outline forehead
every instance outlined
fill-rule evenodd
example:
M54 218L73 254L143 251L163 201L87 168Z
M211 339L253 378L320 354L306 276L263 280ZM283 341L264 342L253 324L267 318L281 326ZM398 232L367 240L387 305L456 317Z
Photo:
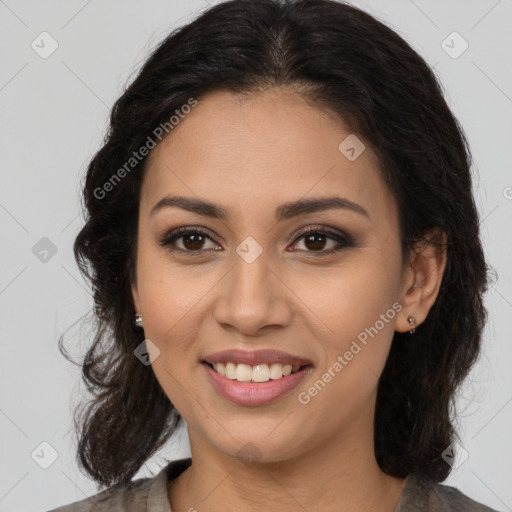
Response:
M363 147L357 144L364 143L337 117L311 104L291 89L277 89L250 96L218 91L198 100L198 104L188 114L184 115L170 133L150 154L147 161L141 197L141 211L147 211L166 194L194 196L213 200L235 210L239 219L244 216L244 208L252 210L252 214L267 214L271 203L279 204L309 196L339 195L362 205L377 222L384 212L394 221L396 213L394 202L378 171L378 160L368 144L355 160L347 158L346 146L353 146L359 154Z

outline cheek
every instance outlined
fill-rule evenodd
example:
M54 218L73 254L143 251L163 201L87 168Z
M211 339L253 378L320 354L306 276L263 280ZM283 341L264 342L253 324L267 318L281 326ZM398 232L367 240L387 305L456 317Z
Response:
M199 338L199 330L203 321L204 297L215 282L206 276L194 271L192 265L184 269L169 263L169 259L148 252L140 255L139 263L139 293L141 298L144 323L144 334L158 349L153 348L156 357L152 356L149 348L153 371L166 395L179 412L186 415L190 415L191 398L197 394L194 388L194 372L198 371L197 345L193 342Z
M397 296L397 284L399 277L399 270L398 266L380 256L378 252L371 249L356 251L337 265L329 268L305 269L300 273L296 270L288 276L302 312L318 327L318 333L334 340L346 341L355 337L366 328L373 326L386 311L391 308Z
M305 305L304 312L311 321L311 329L323 355L315 376L326 381L325 392L322 383L316 387L322 391L315 400L326 405L332 400L337 401L343 398L346 408L344 414L359 403L363 403L374 391L388 355L394 332L395 319L401 307L396 301L397 282L399 277L399 266L388 262L376 250L360 251L353 260L347 258L343 265L329 270L321 269L316 276L303 276L294 283L294 291ZM318 391L311 389L313 394Z
M339 290L338 303L330 307L337 310L337 318L333 310L330 327L334 333L330 333L328 337L317 337L317 343L323 350L322 360L315 370L315 376L298 390L298 399L304 413L316 426L311 427L337 433L341 425L353 425L357 418L367 418L363 425L370 425L373 412L378 382L386 361L393 337L396 312L391 302L385 303L380 296L370 298L360 295L364 302L358 302L355 296L347 301ZM324 411L330 411L327 416Z
M202 300L214 286L216 282L216 276L206 270L205 266L192 264L186 265L175 263L164 249L142 247L139 253L138 270L139 291L145 325L151 326L150 333L164 344L168 339L186 336L187 326L194 323L194 319L201 309Z

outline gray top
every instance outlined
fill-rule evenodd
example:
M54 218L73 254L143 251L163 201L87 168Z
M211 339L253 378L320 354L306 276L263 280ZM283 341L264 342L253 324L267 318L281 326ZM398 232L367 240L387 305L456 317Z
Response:
M48 512L172 512L168 499L167 490L167 482L175 478L191 465L191 457L172 461L155 476L151 478L139 478L119 488L115 491L109 488L93 496L77 502L54 509ZM499 512L472 500L453 487L433 482L430 480L413 475L409 475L406 479L403 492L394 512Z

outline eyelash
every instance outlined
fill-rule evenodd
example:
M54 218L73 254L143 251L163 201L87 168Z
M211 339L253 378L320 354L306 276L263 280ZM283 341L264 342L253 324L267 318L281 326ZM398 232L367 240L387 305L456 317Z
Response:
M311 233L324 235L338 242L338 246L327 250L311 251L303 251L320 256L331 255L341 251L346 248L355 247L355 241L350 235L337 233L323 228L316 227L306 229L299 232L296 237L293 244L294 246L302 238ZM192 256L199 256L203 253L212 249L207 250L199 249L194 251L170 247L175 240L189 234L197 234L205 236L213 242L216 243L213 239L207 232L197 228L182 227L164 235L159 240L159 245L172 252L177 252Z

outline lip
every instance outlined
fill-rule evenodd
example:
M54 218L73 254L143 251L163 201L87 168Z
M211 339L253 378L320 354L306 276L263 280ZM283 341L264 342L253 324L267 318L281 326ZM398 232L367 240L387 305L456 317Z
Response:
M295 373L273 380L261 383L253 382L240 382L236 380L229 379L216 372L207 362L202 362L208 377L214 388L224 397L237 405L248 406L255 406L268 404L277 400L287 394L299 384L308 373L312 370L312 366L308 365L300 369Z
M252 351L237 349L232 349L221 351L205 356L202 362L206 362L212 364L221 362L223 363L232 362L236 364L240 363L252 366L259 364L264 364L279 363L284 365L289 364L293 366L303 366L308 365L313 366L311 361L295 355L272 349L264 349Z

